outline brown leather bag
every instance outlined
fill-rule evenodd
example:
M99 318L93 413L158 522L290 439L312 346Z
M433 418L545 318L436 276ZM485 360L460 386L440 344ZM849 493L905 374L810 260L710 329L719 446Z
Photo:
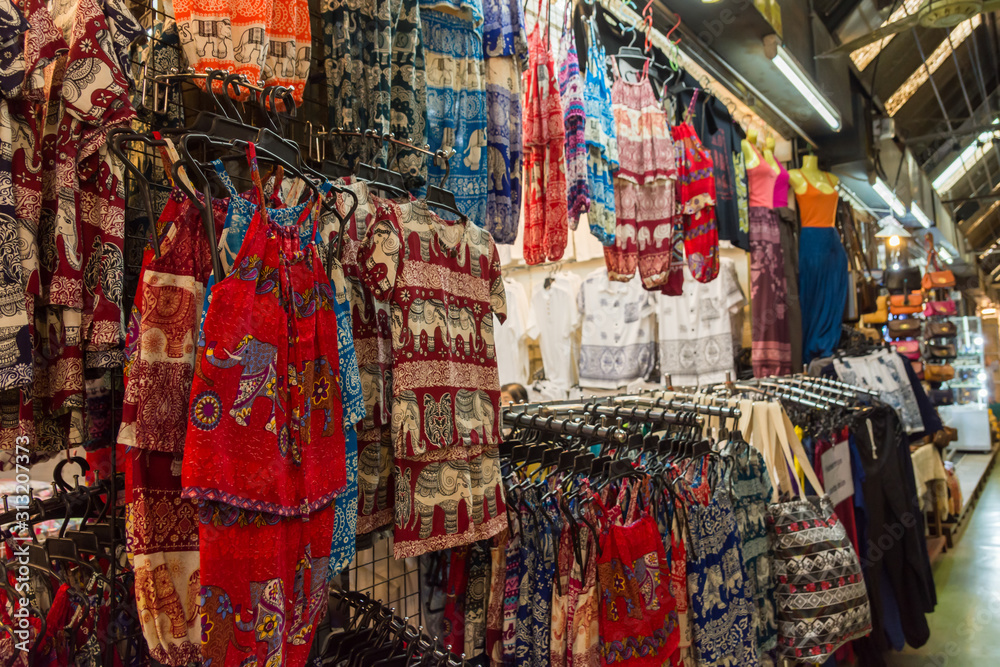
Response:
M928 382L945 382L954 379L955 375L955 371L952 364L925 364L924 369L924 379Z
M907 294L894 294L890 296L889 307L889 312L894 315L910 315L919 313L923 311L923 294L919 291L914 291Z
M858 321L859 317L878 311L879 284L871 275L867 259L863 251L853 214L853 209L844 202L838 205L837 225L849 260L850 290L848 306L845 310L845 322L853 323Z
M919 337L922 331L922 321L914 318L900 319L888 321L888 331L890 338L897 339L913 338Z
M928 338L949 338L957 336L957 325L949 321L938 321L929 321L926 333Z
M880 325L884 324L888 321L889 311L888 305L889 299L889 295L881 295L877 297L877 306L876 311L862 315L862 322L867 325Z

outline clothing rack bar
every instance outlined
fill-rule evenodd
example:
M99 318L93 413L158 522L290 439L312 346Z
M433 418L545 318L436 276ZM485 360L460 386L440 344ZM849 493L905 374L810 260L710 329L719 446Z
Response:
M703 415L732 418L738 418L742 415L739 406L699 403L693 400L684 400L678 401L676 397L695 399L695 395L674 393L674 398L655 397L639 395L631 396L613 397L614 402L633 402L639 405L648 405L659 408L663 408L680 412L696 412Z
M822 404L804 396L794 394L784 390L790 388L779 385L773 385L770 387L763 387L750 384L744 384L739 383L732 385L731 389L759 394L765 397L772 397L790 401L804 406L820 410L828 409L829 403Z
M798 386L787 384L782 384L776 381L762 380L758 383L763 387L780 388L790 391L817 402L835 405L841 407L849 407L850 404L843 400L818 394Z
M66 506L65 498L67 494L58 491L58 486L57 491L52 497L42 500L34 497L29 489L30 497L27 510L30 515L40 511L47 517L50 513L58 513L64 511ZM75 495L82 488L91 496L109 493L109 481L101 480L98 485L86 487L78 487L69 496L71 502L79 503L83 501L85 497ZM26 511L23 509L17 509L0 512L0 526L18 522L17 513ZM4 495L4 505L7 505L6 499L10 496Z
M621 404L613 406L609 405L599 405L589 404L586 413L615 418L622 418L626 420L665 424L696 425L701 425L703 421L701 417L693 414L694 410L688 410L686 415L684 410L637 406L627 407Z
M566 419L556 419L552 416L544 417L539 414L529 414L525 412L515 412L503 411L502 420L506 426L523 427L563 435L580 436L586 438L602 440L622 445L627 440L627 433L616 426L606 427L596 426L580 421L573 421Z
M800 377L807 378L811 381L825 386L836 387L851 391L857 394L866 394L877 398L881 393L877 390L864 388L853 385L837 380L820 376L815 377L811 376L802 376Z
M853 400L857 397L856 393L839 387L824 385L820 385L798 377L786 378L788 377L775 377L774 381L783 385L809 390L820 394L831 393L849 400Z

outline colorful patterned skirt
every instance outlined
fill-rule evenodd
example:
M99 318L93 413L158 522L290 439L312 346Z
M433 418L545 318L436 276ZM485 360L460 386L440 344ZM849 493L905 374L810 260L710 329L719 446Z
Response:
M777 211L764 207L751 207L749 211L750 219L752 362L755 377L766 377L774 375L786 375L791 373L791 353L784 257Z

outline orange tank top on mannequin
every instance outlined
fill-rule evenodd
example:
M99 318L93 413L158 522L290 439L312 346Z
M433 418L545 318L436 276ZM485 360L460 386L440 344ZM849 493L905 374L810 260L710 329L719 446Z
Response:
M835 189L831 194L822 192L807 180L807 189L803 194L796 193L796 199L800 213L802 227L834 227L839 196Z

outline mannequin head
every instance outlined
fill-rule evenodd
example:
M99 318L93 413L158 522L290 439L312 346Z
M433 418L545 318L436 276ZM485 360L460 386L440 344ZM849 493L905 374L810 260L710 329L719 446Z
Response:
M802 169L806 171L819 171L818 164L818 156L811 154L803 156Z

